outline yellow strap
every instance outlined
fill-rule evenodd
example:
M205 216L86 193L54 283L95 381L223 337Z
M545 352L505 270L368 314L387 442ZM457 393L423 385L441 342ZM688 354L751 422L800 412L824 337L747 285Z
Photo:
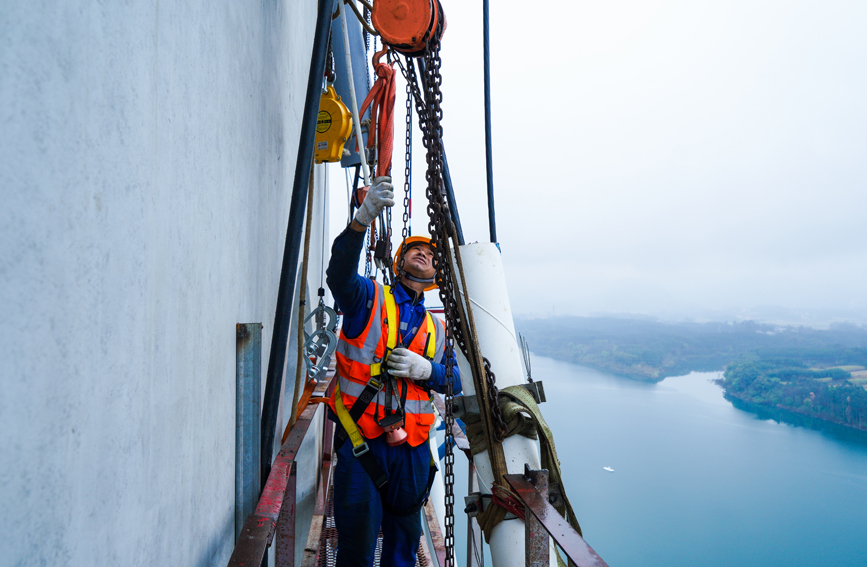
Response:
M351 443L355 449L365 443L364 439L360 433L356 424L352 419L342 400L342 395L340 391L338 382L335 388L335 404L336 412L340 422L344 429L348 433Z
M394 296L390 291L390 286L383 286L385 294L384 300L386 307L386 319L388 323L387 333L386 354L397 346L397 330L400 323L397 316L397 309Z
M431 331L429 332L430 338L428 341L427 348L425 355L429 360L433 360L436 353L436 327L432 318L429 312L426 312L426 316L427 328Z

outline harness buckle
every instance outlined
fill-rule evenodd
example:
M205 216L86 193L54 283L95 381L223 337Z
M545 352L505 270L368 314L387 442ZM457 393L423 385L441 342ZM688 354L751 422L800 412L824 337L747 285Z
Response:
M364 442L357 446L353 446L352 452L355 457L359 457L369 451L368 443Z

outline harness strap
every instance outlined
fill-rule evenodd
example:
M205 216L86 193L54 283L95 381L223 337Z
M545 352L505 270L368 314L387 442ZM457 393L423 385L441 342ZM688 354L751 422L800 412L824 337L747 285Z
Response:
M415 513L427 502L437 469L435 461L431 452L429 476L426 488L418 502L404 510L395 510L385 503L384 499L389 483L388 476L376 460L358 427L357 422L368 406L377 396L382 388L386 386L386 395L390 398L387 381L379 381L382 374L382 366L387 360L390 353L397 345L399 321L396 302L388 286L383 286L387 326L386 351L381 361L372 363L370 367L371 377L363 390L348 411L343 402L338 380L335 389L335 407L340 427L336 431L335 450L339 450L348 437L353 446L352 452L373 482L382 499L383 508L394 516L407 516ZM436 352L436 328L429 312L426 312L426 323L430 330L424 350L424 356L432 361ZM404 389L400 396L400 407L405 407L409 384L404 384ZM375 412L374 419L378 422Z
M343 435L343 442L347 434L353 446L352 453L359 461L373 482L376 488L382 496L388 486L389 480L387 475L379 465L360 432L355 421L351 417L342 400L338 383L335 389L335 407Z
M426 487L420 499L414 504L406 509L398 510L391 507L384 500L389 484L388 475L379 464L351 416L351 412L347 410L343 402L338 383L335 388L335 405L340 427L337 431L338 442L334 450L339 450L346 438L349 438L353 446L352 452L371 479L380 495L383 508L394 516L406 516L416 513L427 502L437 469L431 452L429 474ZM428 441L427 445L430 451L430 445Z
M426 311L426 319L427 327L430 331L427 336L425 346L423 350L425 358L432 362L436 354L436 326L429 312Z
M398 344L398 327L400 323L397 313L397 306L394 296L390 290L390 286L384 285L384 298L386 309L387 339L386 340L386 352L382 362L386 362L388 355Z

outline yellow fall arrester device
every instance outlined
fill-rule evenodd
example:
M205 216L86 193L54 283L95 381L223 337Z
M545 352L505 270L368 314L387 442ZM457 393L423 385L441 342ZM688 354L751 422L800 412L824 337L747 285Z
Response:
M351 114L335 91L334 87L329 85L325 93L321 95L316 129L314 162L318 164L325 162L335 162L340 160L343 154L343 150L352 128Z

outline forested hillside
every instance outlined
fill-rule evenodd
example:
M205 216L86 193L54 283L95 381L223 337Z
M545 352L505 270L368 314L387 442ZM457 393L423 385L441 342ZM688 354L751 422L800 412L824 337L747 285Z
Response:
M728 397L763 406L778 408L861 429L867 428L867 329L853 325L839 325L825 331L802 327L781 327L748 322L726 323L674 323L635 319L564 317L549 319L516 320L516 328L527 340L534 353L591 367L639 380L654 381L695 371L726 370L723 383Z
M867 382L867 348L816 348L812 349L761 349L745 360L732 363L727 367L724 377L724 385L727 395L749 402L788 410L861 429L867 429L867 391L864 387Z
M730 323L673 323L649 320L591 317L559 317L545 319L516 319L516 328L527 340L534 353L599 369L639 380L658 381L666 377L685 374L691 371L708 371L721 370L729 364L759 349L802 349L836 347L867 348L867 329L846 323L824 331L803 327L780 327L756 323L751 321Z

